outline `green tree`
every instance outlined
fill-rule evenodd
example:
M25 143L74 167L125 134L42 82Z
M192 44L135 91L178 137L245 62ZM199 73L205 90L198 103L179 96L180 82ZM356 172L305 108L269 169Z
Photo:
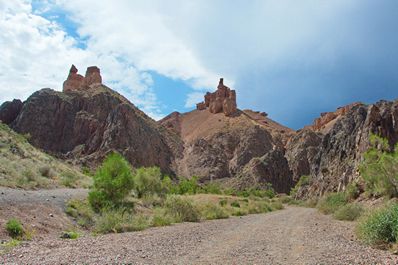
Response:
M390 197L394 197L398 196L398 144L395 148L395 152L390 152L387 140L373 134L370 139L371 141L371 147L364 155L364 159L360 166L360 171L365 183L365 189L370 195L379 196L383 195Z
M134 182L133 178L131 165L118 153L111 153L106 158L100 168L96 172L93 178L94 180L94 184L92 189L89 193L89 200L90 204L94 210L99 211L105 207L116 207L121 205L134 186Z
M159 167L151 167L145 168L143 167L136 170L134 176L135 189L139 198L141 198L146 195L150 195L155 194L161 195L162 191L162 175Z

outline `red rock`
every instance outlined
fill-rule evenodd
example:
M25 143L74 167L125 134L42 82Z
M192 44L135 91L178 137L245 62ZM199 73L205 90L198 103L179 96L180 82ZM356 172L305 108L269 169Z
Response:
M223 112L227 117L233 114L237 111L236 98L236 92L223 84L223 78L220 78L220 80L216 91L212 93L207 92L204 98L204 102L198 103L196 109L201 110L208 108L211 113L219 113Z
M82 75L78 74L77 75L78 69L73 65L72 65L68 76L66 81L64 81L63 86L63 92L75 91L80 89L84 84L84 78Z
M69 74L66 81L63 84L63 92L66 92L83 90L87 89L88 86L95 84L102 84L102 78L100 74L100 70L99 68L95 66L91 66L87 68L86 73L84 78L82 75L78 74L78 70L73 64L70 69Z
M88 86L92 85L93 84L101 84L102 82L102 78L100 74L100 70L98 67L94 66L91 66L87 68L85 76L85 85Z

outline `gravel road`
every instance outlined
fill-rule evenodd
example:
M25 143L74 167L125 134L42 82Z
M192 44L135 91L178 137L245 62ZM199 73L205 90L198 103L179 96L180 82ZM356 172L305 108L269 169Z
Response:
M2 257L1 263L10 264L116 264L124 263L139 264L313 264L398 264L398 257L381 250L375 250L361 245L354 239L352 223L333 220L330 216L321 215L314 209L294 207L290 207L277 212L196 223L186 223L160 228L152 228L144 231L120 234L111 234L94 237L88 235L75 240L63 240L56 238L47 238L40 241L32 241L16 248Z
M66 188L62 189L36 190L29 190L15 189L0 187L0 205L17 205L25 203L46 203L53 204L59 207L64 207L66 202L72 198L86 198L88 191L87 189L70 189Z

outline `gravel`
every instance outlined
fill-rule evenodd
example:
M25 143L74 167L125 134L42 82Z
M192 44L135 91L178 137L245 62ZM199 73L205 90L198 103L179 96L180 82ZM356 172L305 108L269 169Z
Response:
M32 241L15 248L7 254L1 257L3 263L8 264L114 264L128 263L135 264L310 264L398 264L398 257L385 251L373 249L362 245L356 240L353 234L353 223L333 220L330 216L321 215L314 209L295 207L290 207L284 210L266 214L262 214L196 223L186 223L165 227L148 229L144 231L119 234L112 234L97 236L86 235L76 240L68 240L48 237L38 241Z

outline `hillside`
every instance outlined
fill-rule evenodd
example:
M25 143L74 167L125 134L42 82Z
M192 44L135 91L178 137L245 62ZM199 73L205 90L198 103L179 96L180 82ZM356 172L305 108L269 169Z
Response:
M55 158L41 151L29 144L27 140L28 136L25 137L16 133L10 129L7 125L0 123L0 186L5 187L30 189L43 188L74 187L88 187L91 182L91 178L81 173L80 169L61 160Z

